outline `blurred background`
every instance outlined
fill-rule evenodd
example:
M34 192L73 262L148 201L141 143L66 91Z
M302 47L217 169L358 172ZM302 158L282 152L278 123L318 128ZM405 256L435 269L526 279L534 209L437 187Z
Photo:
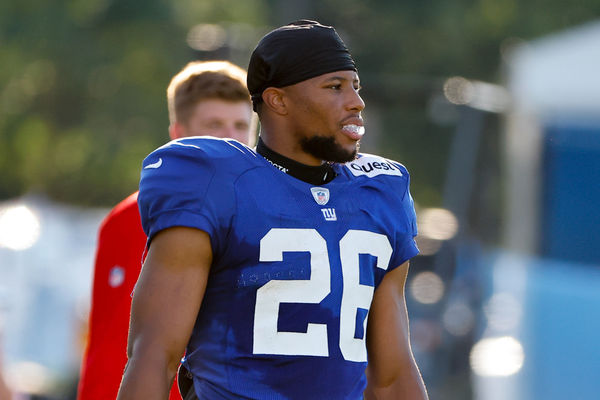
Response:
M367 131L361 150L403 162L411 173L411 190L417 206L421 254L412 261L407 290L413 349L432 399L467 400L592 399L600 392L600 187L600 0L531 0L413 1L303 0L145 0L8 0L0 3L0 369L18 399L73 399L85 337L97 228L108 209L137 188L141 162L145 155L166 141L168 122L165 92L171 76L191 60L226 59L245 67L254 45L269 29L303 17L335 26L356 59L362 83Z

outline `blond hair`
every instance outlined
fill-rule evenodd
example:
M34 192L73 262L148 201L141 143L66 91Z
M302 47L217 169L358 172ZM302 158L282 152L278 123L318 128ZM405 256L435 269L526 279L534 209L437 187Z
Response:
M233 102L245 101L251 104L250 96L246 86L246 72L241 68L227 61L196 61L189 63L177 74L173 77L167 89L167 99L170 123L178 122L183 123L187 122L193 108L198 102L208 99L216 99Z

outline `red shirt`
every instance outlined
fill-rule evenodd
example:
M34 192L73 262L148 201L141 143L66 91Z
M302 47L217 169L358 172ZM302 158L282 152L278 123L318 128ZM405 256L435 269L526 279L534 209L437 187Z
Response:
M133 288L138 278L142 264L142 259L146 243L146 237L142 229L137 202L137 192L125 199L112 209L100 226L95 263L87 348L82 363L78 394L78 400L103 400L116 398L127 359L126 350ZM170 400L182 400L175 383L170 393Z

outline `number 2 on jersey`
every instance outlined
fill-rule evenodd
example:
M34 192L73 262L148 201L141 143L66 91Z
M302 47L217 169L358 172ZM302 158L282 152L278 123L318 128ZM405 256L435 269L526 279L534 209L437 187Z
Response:
M315 229L295 229L273 228L260 240L260 254L259 258L260 262L283 261L283 252L309 252L311 273L308 280L271 280L257 290L254 320L253 345L254 354L329 356L327 324L309 323L306 332L282 332L277 329L280 303L308 303L319 304L331 291L331 273L326 241ZM358 308L369 310L374 291L373 287L359 283L359 254L367 254L377 257L377 267L386 271L392 254L392 247L385 235L363 230L349 230L339 242L343 282L343 290L340 307L340 329L339 346L344 359L349 361L366 362L367 358L365 342L366 334L360 339L355 338L355 325ZM365 333L367 317L362 328Z

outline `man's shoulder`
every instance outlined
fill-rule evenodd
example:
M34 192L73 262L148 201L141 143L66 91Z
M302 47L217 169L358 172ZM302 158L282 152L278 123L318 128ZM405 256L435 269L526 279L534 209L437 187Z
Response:
M114 226L118 226L119 228L128 222L139 220L139 214L137 200L138 196L138 192L136 191L114 206L104 219L101 225L101 231L110 229Z
M146 174L156 172L162 174L172 172L179 174L195 174L195 168L208 168L214 171L229 171L247 167L257 161L257 153L245 145L233 139L225 139L202 136L204 137L190 137L174 140L160 147L150 154L143 162L142 177Z
M355 177L364 177L373 178L381 176L397 177L408 179L409 174L405 166L398 162L377 155L362 153L360 153L356 159L344 164L345 170Z
M245 156L253 156L257 155L254 151L245 145L233 139L226 139L207 136L196 136L177 139L170 142L160 147L157 151L164 151L182 154L189 154L198 155L203 154L215 158L227 158Z
M137 200L139 192L136 191L124 199L115 206L113 208L110 213L110 215L119 215L130 212L134 209L137 209Z

